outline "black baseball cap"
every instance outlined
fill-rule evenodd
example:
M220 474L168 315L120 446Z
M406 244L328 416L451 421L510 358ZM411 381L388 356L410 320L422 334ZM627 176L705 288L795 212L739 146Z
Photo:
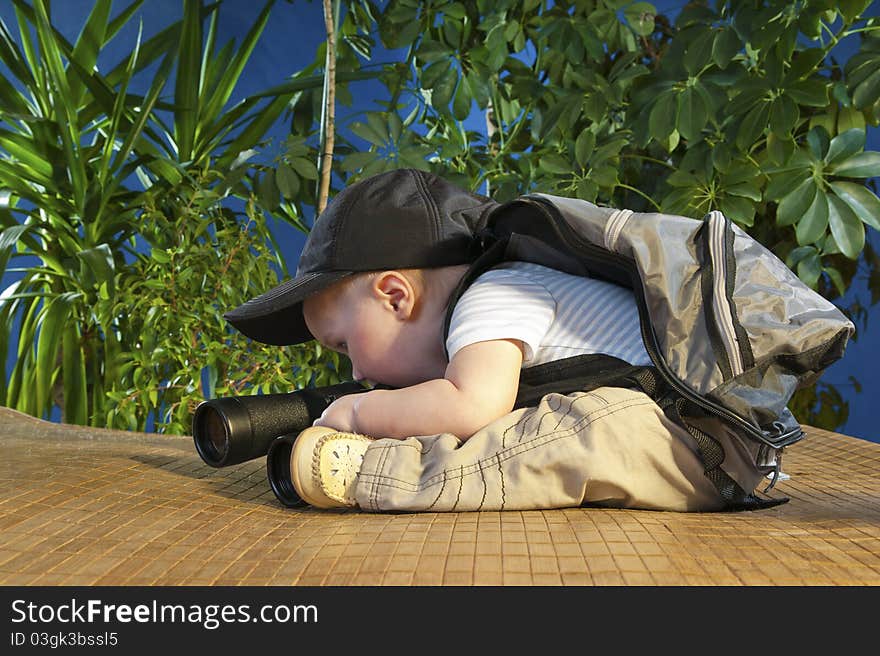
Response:
M367 178L341 190L316 220L301 253L295 277L256 297L224 315L225 319L245 335L259 342L276 345L289 345L304 342L313 338L306 326L302 312L302 303L306 298L355 273L380 270L408 268L429 268L471 263L476 256L475 235L485 225L488 215L500 205L488 197L464 190L437 176L417 169L397 169Z

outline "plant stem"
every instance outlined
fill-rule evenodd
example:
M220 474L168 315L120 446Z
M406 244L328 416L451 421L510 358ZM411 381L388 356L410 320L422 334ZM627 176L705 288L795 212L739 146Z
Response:
M335 90L336 48L335 29L331 0L323 0L325 29L327 35L323 116L321 128L322 136L319 157L320 183L317 206L318 216L325 208L328 200L335 135Z
M661 208L652 198L640 190L636 188L626 184L622 183L618 183L617 186L628 190L637 194L641 196L645 199L659 212Z
M638 159L658 164L663 166L672 170L676 170L676 167L668 162L659 159L644 155L634 154L620 153L622 158Z

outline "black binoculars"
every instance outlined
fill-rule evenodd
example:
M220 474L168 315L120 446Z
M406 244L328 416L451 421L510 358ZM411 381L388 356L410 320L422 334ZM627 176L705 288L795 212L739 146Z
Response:
M364 392L368 389L355 381L331 386L308 388L289 393L279 394L224 397L203 401L194 412L192 430L196 450L206 464L218 468L234 465L263 456L267 456L267 475L271 488L281 503L289 507L300 507L305 505L292 486L290 474L290 458L293 442L298 434L310 426L334 400L347 394Z

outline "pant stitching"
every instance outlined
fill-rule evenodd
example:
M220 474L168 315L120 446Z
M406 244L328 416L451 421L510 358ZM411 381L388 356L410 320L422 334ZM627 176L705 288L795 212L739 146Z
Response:
M364 479L363 468L358 474L358 481L369 480L369 486L367 492L366 505L371 510L375 510L373 499L373 495L376 484L375 479ZM381 445L374 447L383 450L378 457L381 458L381 456L384 452L384 446Z
M378 484L377 480L373 479L370 485L367 502L371 510L376 510L375 495L376 488ZM378 456L378 461L381 463L386 452L387 447L381 444L380 446L381 451ZM362 477L362 473L358 473L359 479Z
M551 414L557 413L562 407L563 402L561 399L566 397L559 397L559 404L555 409L551 405L551 401L554 400L554 396L547 399L547 405L550 411L545 413L540 417L535 432L536 434L540 434L544 418ZM525 432L524 430L516 442L520 443L525 436ZM571 408L569 408L563 418L570 412ZM559 424L562 420L561 418Z
M601 408L597 408L580 419L569 428L563 430L563 435L567 432L576 432L591 423L595 419L600 419L630 407L655 404L651 399L639 400L626 399ZM364 475L380 481L387 480L405 483L407 481L379 473L361 473ZM491 456L469 466L469 474L474 472L481 462L503 456L502 452L497 452ZM545 438L553 436L556 431L552 431L542 435L536 435L532 438L532 442ZM392 443L387 446L387 450L408 446L402 443ZM427 479L433 484L433 479L446 475L449 470L445 470ZM567 412L571 412L575 403L581 399L574 399ZM529 447L514 454L519 454L537 447ZM587 418L591 420L586 424L582 425ZM505 451L511 451L517 447L511 447ZM384 464L383 458L382 465L378 468L380 472ZM602 416L594 416L600 413ZM542 444L547 442L546 438Z
M382 484L381 479L374 480L371 492L371 504L372 510L380 511L378 498L380 485ZM391 446L386 444L383 449L381 456L379 471L383 471L386 462L391 450Z
M508 449L508 454L499 452L468 467L469 471L465 473L463 465L459 467L462 477L470 475L478 471L484 461L494 459L498 462L502 488L502 509L504 505L504 499L505 495L502 462L511 459L527 452L547 445L559 440L571 437L597 420L605 418L627 408L655 404L650 398L643 401L627 399L596 410L583 417L569 428L559 432L554 431L542 436L537 436L532 440L533 444L510 454L515 448ZM438 501L448 480L448 469L428 479L420 485L386 475L365 473L361 474L384 486L414 493L442 483L440 494L428 508L429 511ZM441 476L443 481L434 480ZM540 444L534 444L540 439ZM389 451L395 445L388 447Z
M495 458L498 463L499 472L501 484L501 510L504 510L506 503L506 495L504 474L502 462L499 453L495 453Z
M564 415L560 419L553 431L555 431L562 422L572 411L574 404L583 399L588 398L591 394L585 394L574 399L570 399L570 404ZM525 422L521 421L506 430L504 435L511 430L521 428L522 430L516 443L521 443L526 434L526 425L529 423L527 418ZM544 417L548 415L559 411L562 406L562 401L556 409L551 408L540 416L537 428L539 429ZM505 441L503 438L501 447L506 448ZM540 433L536 430L536 436Z
M442 484L436 498L434 500L425 510L430 511L437 503L441 497L446 486L447 478L447 473L444 469ZM396 486L389 483L385 483L386 487L395 487L398 489L403 489Z
M553 429L553 431L555 431L559 429L559 427L567 415L570 413L575 400L572 400L568 410L566 412L562 417L560 417ZM560 409L561 407L561 402L560 404Z
M458 493L455 502L452 507L453 512L457 507L460 501L461 495L463 489L464 483L464 467L460 466L459 470L460 472L459 481L460 483Z
M481 466L479 470L480 472L481 481L483 486L483 492L481 500L478 507L478 510L482 510L483 506L484 506L488 489L488 485L484 473L485 469Z

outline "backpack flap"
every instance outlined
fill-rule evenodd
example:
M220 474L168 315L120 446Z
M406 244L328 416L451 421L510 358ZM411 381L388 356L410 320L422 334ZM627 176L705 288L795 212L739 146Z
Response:
M712 307L728 304L731 310L729 317L717 312L714 318L719 325L729 320L736 346L723 382L708 395L765 429L775 427L780 433L796 422L785 407L796 390L815 381L824 370L843 356L847 344L855 329L853 324L835 305L807 286L776 256L717 211L706 217L705 240L713 242L715 247L707 245L713 269L723 269L726 286L716 285L718 300Z
M600 208L586 201L538 194L529 197L543 204L546 212L557 215L570 233L562 240L582 246L581 252L604 253L609 264L629 269L633 289L640 304L646 346L662 376L706 411L731 420L753 438L775 448L802 438L800 428L786 406L795 390L815 379L826 367L841 357L855 326L831 303L802 283L778 258L718 212L712 212L703 221L675 215Z

